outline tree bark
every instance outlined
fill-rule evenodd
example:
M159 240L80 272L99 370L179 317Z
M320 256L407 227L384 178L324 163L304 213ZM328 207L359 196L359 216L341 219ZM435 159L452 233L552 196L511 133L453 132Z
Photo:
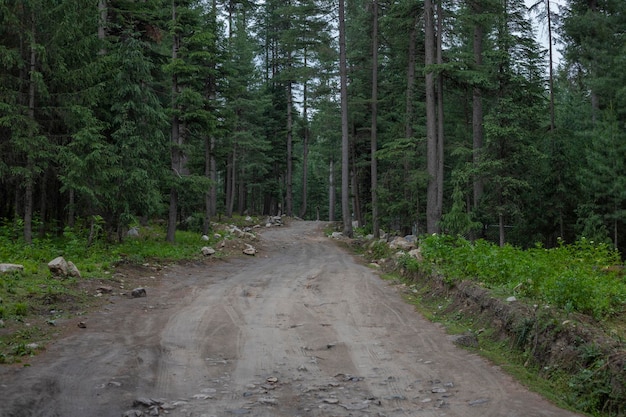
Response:
M25 185L24 206L24 222L23 235L26 244L32 244L32 228L33 206L34 170L34 163L32 155L27 155L27 168ZM35 106L36 84L35 75L37 59L36 50L36 38L35 17L33 12L31 16L30 60L29 65L28 116L32 123L35 124Z
M329 222L334 222L335 218L334 213L335 215L336 195L335 182L334 161L332 156L329 163Z
M472 105L472 121L473 143L473 164L475 169L480 163L481 154L483 145L483 117L482 94L482 87L475 84L473 88ZM483 56L483 29L478 17L482 13L480 2L474 1L472 3L473 11L476 17L473 34L473 49L474 61L477 71L481 71ZM484 191L484 185L481 177L475 174L473 181L473 206L474 210L478 209L480 199Z
M293 104L292 87L292 83L289 79L287 82L287 163L286 186L286 215L292 218L293 214L293 152L292 148L293 138L293 115L292 108Z
M353 233L351 219L349 195L350 179L349 173L350 169L349 162L348 110L347 95L347 68L346 45L345 10L344 0L339 0L339 38L340 60L340 76L341 116L342 142L342 209L343 231L344 236L348 237L352 237Z
M303 145L302 175L302 203L299 214L299 218L305 218L307 210L308 184L308 158L309 134L307 93L308 95L307 83L305 80L303 88L303 120L304 124ZM307 68L307 58L305 50L304 63L304 67Z
M98 38L102 43L106 37L106 30L108 19L108 9L107 0L98 0L98 10L99 14L98 27ZM105 55L107 52L103 44L98 54Z
M181 173L181 140L180 121L177 115L172 116L171 137L171 169L174 175L180 177ZM175 242L175 236L177 219L178 205L178 194L177 187L174 183L170 190L170 196L168 220L168 224L166 237L166 241L171 243ZM175 72L172 76L172 109L175 110L178 106L176 102L178 93L178 80ZM179 35L175 33L173 38L172 49L172 61L176 60L180 42ZM177 16L176 1L172 0L172 22L176 21Z
M424 0L425 40L425 64L426 68L425 77L426 124L427 148L427 170L428 174L427 203L427 233L438 233L438 222L440 217L437 206L438 200L438 147L437 122L436 118L437 112L435 80L435 75L433 69L435 62L436 55L435 34L434 9L432 0Z
M372 228L372 233L377 240L380 236L379 228L378 209L377 180L378 171L377 164L377 123L378 101L378 15L379 13L378 0L373 0L373 14L372 37L372 83L371 106L371 133L370 142L371 164L370 168L371 182Z
M436 206L437 212L437 223L441 218L443 211L444 177L444 144L445 140L444 123L444 91L443 74L439 72L437 78L437 120L438 124L437 131L437 202ZM442 40L443 36L443 15L442 0L437 0L437 23L436 46L436 57L438 66L442 66L443 62Z

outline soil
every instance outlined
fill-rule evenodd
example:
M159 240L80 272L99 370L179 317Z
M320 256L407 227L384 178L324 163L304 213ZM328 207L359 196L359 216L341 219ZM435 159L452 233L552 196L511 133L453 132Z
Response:
M263 230L256 257L235 257L222 261L171 266L155 272L137 271L137 276L127 278L124 283L143 284L147 297L105 294L106 303L97 310L59 324L63 334L27 364L0 367L0 416L85 416L94 417L158 415L220 417L238 415L263 416L456 416L563 417L577 414L560 409L525 388L484 359L455 345L443 328L422 318L403 298L399 287L382 280L375 272L323 234L322 223L297 221L288 226Z

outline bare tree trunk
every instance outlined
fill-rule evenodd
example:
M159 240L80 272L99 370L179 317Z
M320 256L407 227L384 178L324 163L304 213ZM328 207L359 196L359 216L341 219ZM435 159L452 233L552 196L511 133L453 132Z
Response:
M555 128L555 113L554 90L554 72L553 65L554 67L553 54L552 32L551 17L550 0L546 0L546 8L548 28L549 58L549 77L550 99L550 129L552 132Z
M346 45L345 10L344 0L339 0L339 37L340 59L340 77L341 115L342 137L342 204L343 234L347 237L352 237L353 233L351 219L349 195L350 180L349 173L349 147L348 124L347 82L347 68Z
M335 215L336 196L334 164L333 158L331 157L329 165L329 222L334 222L335 220L334 213Z
M414 132L413 126L414 116L414 98L416 75L416 60L417 38L417 25L419 18L417 14L410 30L408 56L407 81L405 103L405 138L409 139L413 138ZM415 219L416 229L419 229L419 215L420 211L419 204L419 190L413 190L416 194L416 206ZM410 168L409 161L409 156L404 156L404 170L405 178L409 177ZM408 202L410 198L410 191L409 187L405 187L405 198Z
M377 177L378 173L377 164L377 123L378 101L378 15L379 13L378 0L373 0L373 17L372 40L372 83L371 106L371 134L370 141L371 163L370 169L371 171L371 194L372 216L372 233L376 239L380 238L378 212Z
M437 118L438 125L437 132L437 215L439 221L443 212L444 175L444 143L445 139L444 124L443 77L439 72L437 79L438 88L437 89L437 107L438 105ZM441 3L442 0L437 0L437 24L436 47L437 65L443 65L442 47L443 27L443 9Z
M24 225L23 232L25 243L32 244L32 228L33 206L34 170L34 162L31 154L27 155L27 166L24 202ZM28 116L32 123L35 124L35 113L36 77L35 73L37 60L36 49L36 40L35 17L33 12L31 16L31 27L30 52L29 75L28 106Z
M176 114L172 117L171 138L171 168L173 173L180 177L181 173L181 137L180 122ZM177 220L178 204L178 193L177 186L173 185L170 191L170 196L168 222L166 241L171 243L175 242L175 236ZM178 93L178 81L176 73L172 77L172 108L175 110L177 106L176 101ZM180 44L180 39L178 34L174 34L172 49L172 61L177 60L177 54ZM175 22L177 17L176 0L172 0L172 22Z
M307 210L308 178L308 156L309 136L308 113L307 92L308 94L307 83L305 80L303 88L303 118L304 126L303 149L302 172L302 203L299 214L299 218L305 218ZM305 52L305 69L306 67L306 50Z
M292 108L293 104L292 89L292 84L290 80L287 83L287 163L286 186L286 216L293 217L293 159L292 155L293 129L293 119Z
M427 147L427 171L429 176L427 194L427 233L436 233L439 231L438 224L440 217L437 206L438 200L438 147L437 122L436 118L437 112L435 80L435 76L432 67L435 63L436 54L435 35L434 8L431 0L424 0L425 40L425 64L427 68L425 76L426 125Z
M231 154L231 159L229 172L230 176L227 180L228 183L227 188L226 216L230 218L233 214L234 204L236 189L236 160L237 158L236 145L235 145Z
M472 109L473 148L473 164L475 169L480 163L481 155L483 144L483 117L482 94L482 87L478 86L473 86ZM473 46L474 62L476 66L476 71L480 71L482 66L483 54L483 29L481 23L477 20L474 25L473 40ZM483 180L476 174L473 180L473 209L477 209L484 190ZM482 13L480 2L472 2L475 15L478 16Z
M107 0L98 0L99 21L98 22L98 38L102 43L106 38L106 31L108 20L108 11ZM107 51L102 44L99 54L102 55L106 55Z

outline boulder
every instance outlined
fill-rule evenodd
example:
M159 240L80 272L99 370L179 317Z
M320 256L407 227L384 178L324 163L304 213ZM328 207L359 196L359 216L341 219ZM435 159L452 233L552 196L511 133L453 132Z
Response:
M128 230L127 235L128 237L133 238L137 238L140 236L139 231L140 230L136 227L132 227L132 228Z
M59 256L48 263L48 267L50 271L54 276L67 277L68 275L68 264L66 260L61 256Z
M0 264L0 273L5 273L12 272L16 271L21 272L25 269L23 265L15 264Z
M73 262L69 261L67 263L67 275L73 277L78 278L82 278L81 274L79 270Z
M335 239L339 239L339 238L343 237L343 233L341 232L333 232L331 235L331 237Z
M215 249L214 249L210 247L206 247L206 246L201 249L201 253L205 256L209 256L214 254L216 253Z
M410 250L415 248L415 245L404 238L402 237L396 237L389 245L390 249L394 250L398 249L406 251L410 251Z
M423 261L423 256L422 256L420 248L416 248L409 251L409 255L421 262Z
M202 235L201 238L203 241L209 241L209 237L206 235Z

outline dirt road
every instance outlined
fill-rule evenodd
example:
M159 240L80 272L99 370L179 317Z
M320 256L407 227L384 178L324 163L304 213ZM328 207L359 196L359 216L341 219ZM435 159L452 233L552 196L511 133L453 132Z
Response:
M488 362L455 346L440 327L421 318L390 285L323 235L320 223L295 221L290 227L269 229L262 234L263 249L253 258L238 259L207 266L172 267L158 286L148 287L146 298L120 298L103 310L84 318L87 328L78 329L52 345L26 368L0 367L0 416L109 417L151 415L189 416L390 416L520 416L573 416L529 392Z

